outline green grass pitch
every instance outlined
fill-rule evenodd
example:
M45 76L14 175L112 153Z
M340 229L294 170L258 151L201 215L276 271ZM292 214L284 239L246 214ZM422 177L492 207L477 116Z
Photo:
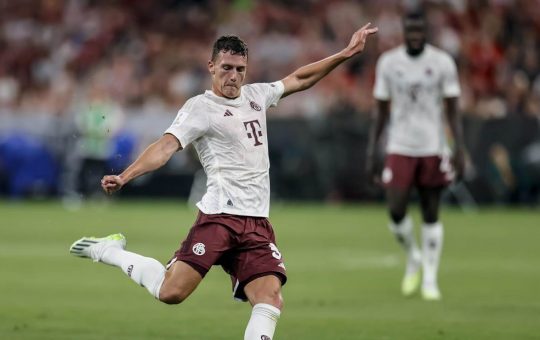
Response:
M275 335L278 340L399 339L540 339L540 215L538 210L494 208L467 213L445 207L441 213L445 225L445 246L440 273L440 284L443 295L442 302L424 302L417 296L407 299L400 296L399 290L404 258L386 227L386 214L383 206L349 205L340 207L320 205L276 204L272 207L271 220L276 231L278 245L286 260L289 282L284 288L285 307ZM115 268L70 256L67 249L73 241L85 235L103 236L115 232L123 232L128 238L128 249L166 262L185 236L195 217L195 212L187 208L184 202L158 201L122 201L88 204L78 211L65 211L61 204L53 202L15 203L0 200L0 339L213 339L241 339L250 313L250 305L232 301L229 277L218 267L213 268L196 292L183 305L171 306L159 303ZM418 211L412 209L413 219L418 222Z

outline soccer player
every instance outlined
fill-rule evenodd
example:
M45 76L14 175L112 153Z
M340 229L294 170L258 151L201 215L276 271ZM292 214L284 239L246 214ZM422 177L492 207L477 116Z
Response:
M268 220L270 195L268 146L266 123L266 110L278 103L279 99L311 87L341 63L363 51L368 36L378 31L368 23L353 34L348 46L341 51L320 61L301 67L280 81L243 85L247 73L248 49L245 43L236 36L221 36L214 44L208 67L212 80L212 89L190 99L180 109L176 118L161 138L152 144L121 175L105 175L100 184L107 193L113 193L138 176L157 169L165 164L175 152L193 144L208 177L206 194L197 204L200 211L187 237L165 267L157 261L125 250L126 240L122 234L115 234L102 238L85 237L75 242L70 249L72 254L119 267L134 281L148 290L156 299L169 304L179 304L194 291L212 265L221 265L233 280L233 294L236 299L249 301L253 308L243 339L256 340L271 340L283 304L281 289L287 278L282 256L276 245L273 229Z
M438 300L442 297L436 280L443 241L443 226L439 219L439 208L441 192L453 179L461 177L464 163L464 147L457 105L460 88L455 64L450 55L426 42L426 19L421 13L411 13L403 17L404 44L382 54L377 63L374 92L378 113L372 126L368 146L366 168L369 177L385 186L390 218L389 227L407 253L407 262L401 289L405 297L417 292L421 282L422 297L427 300ZM421 251L415 240L412 219L406 214L411 191L414 187L418 191L423 222L421 237ZM377 145L387 122L389 122L387 138L385 167L380 175L376 173L375 154ZM454 140L454 149L452 160L445 136L445 112Z

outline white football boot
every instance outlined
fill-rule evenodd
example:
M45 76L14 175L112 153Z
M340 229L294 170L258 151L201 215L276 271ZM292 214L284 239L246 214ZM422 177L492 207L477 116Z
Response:
M95 263L100 261L106 249L110 247L114 247L122 249L125 249L126 243L126 239L124 235L118 233L116 234L112 234L102 238L90 237L84 237L76 241L71 245L70 249L70 253L76 256L88 258L92 259Z
M422 262L421 253L413 250L409 256L408 256L405 274L402 280L401 289L402 294L406 297L412 296L418 289L420 287Z

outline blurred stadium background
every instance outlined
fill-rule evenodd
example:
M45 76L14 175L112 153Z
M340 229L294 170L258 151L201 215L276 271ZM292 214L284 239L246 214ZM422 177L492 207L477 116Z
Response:
M247 41L250 49L248 82L277 81L299 66L340 50L358 26L370 20L380 31L361 56L340 67L314 88L285 99L268 115L273 207L272 218L292 279L285 290L287 309L275 335L282 339L535 339L539 333L540 301L537 290L540 285L538 241L540 181L540 3L536 0L383 0L375 1L315 0L199 0L16 0L0 0L0 291L0 339L240 339L249 312L245 306L229 302L227 277L215 269L192 300L175 309L156 304L118 273L69 258L66 247L83 233L106 234L114 227L126 233L134 249L166 261L191 224L194 215L184 202L200 195L193 183L205 180L195 155L190 151L178 153L165 167L132 183L111 202L102 195L97 182L104 172L120 172L142 149L162 134L186 99L210 87L206 66L216 36L235 33ZM460 100L469 155L465 181L448 191L443 219L447 224L448 244L442 267L442 288L446 298L441 305L427 305L419 300L404 300L397 295L402 256L387 230L382 191L367 184L363 171L365 148L373 108L372 89L376 57L401 42L401 12L423 2L430 22L430 42L450 52L458 63L463 94ZM181 202L158 201L154 198L170 198Z
M363 55L340 68L311 90L286 99L269 116L269 123L273 192L274 198L337 201L381 199L381 192L367 186L363 173L363 161L370 117L373 108L372 89L376 59L380 53L401 41L400 10L416 1L248 1L194 1L162 0L116 1L0 0L0 195L10 197L93 195L99 188L94 184L104 170L118 172L144 147L161 135L185 100L209 87L206 65L214 39L221 34L234 33L244 38L250 46L249 82L274 81L283 77L299 66L336 52L347 43L351 33L361 23L371 21L382 29ZM465 185L457 192L465 202L538 204L540 182L540 55L540 8L537 1L488 0L427 1L432 43L450 52L458 62L463 92L461 100L470 159ZM194 175L201 168L189 152L180 153L162 170L130 187L122 194L187 197Z

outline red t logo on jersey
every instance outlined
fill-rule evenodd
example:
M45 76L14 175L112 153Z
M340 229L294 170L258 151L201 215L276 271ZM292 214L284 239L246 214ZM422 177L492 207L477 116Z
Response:
M260 124L258 120L254 120L250 121L244 122L244 127L248 133L247 135L249 139L254 138L255 142L254 146L262 145L263 143L259 141L258 137L262 137L262 132L260 129ZM251 130L251 133L248 129L248 125Z

